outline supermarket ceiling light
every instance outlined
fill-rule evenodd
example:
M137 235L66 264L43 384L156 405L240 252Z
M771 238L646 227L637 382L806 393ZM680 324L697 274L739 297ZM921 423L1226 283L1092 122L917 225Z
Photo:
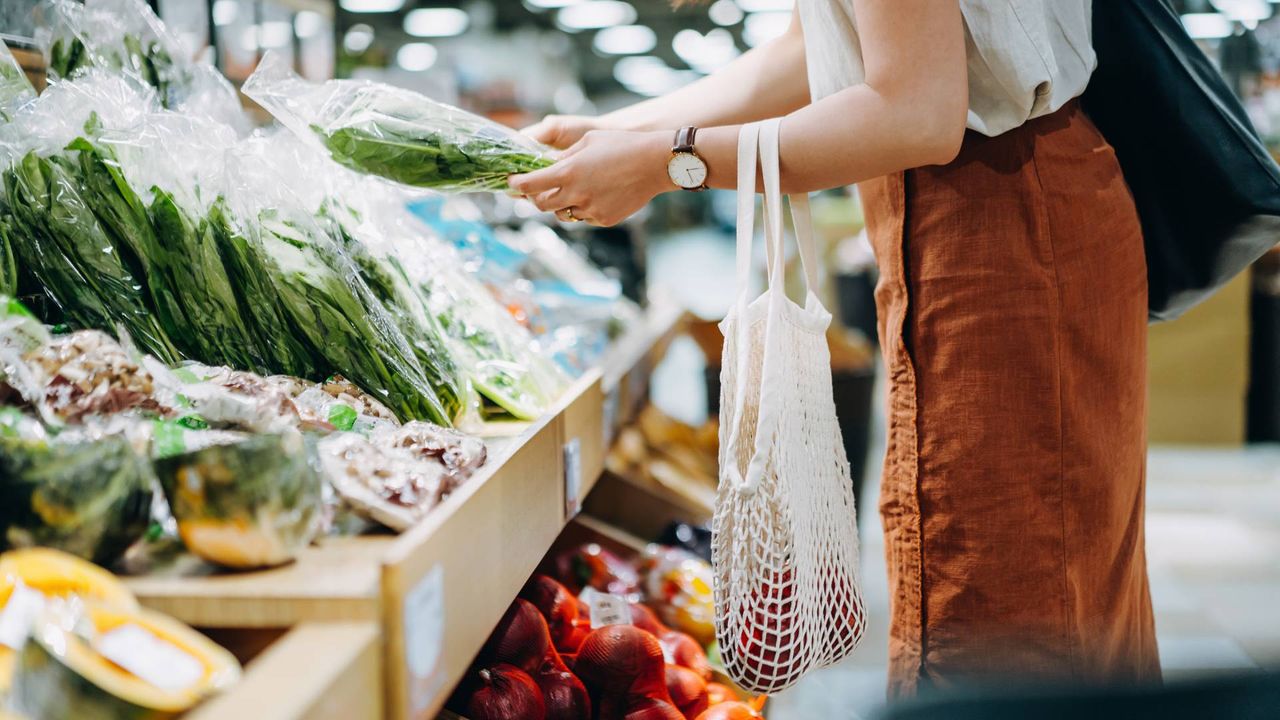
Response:
M598 52L608 55L638 55L650 52L657 45L656 35L653 30L646 26L640 25L621 25L602 29L596 35L593 41L593 46Z
M633 56L620 59L614 66L614 78L631 92L647 96L656 96L672 91L696 79L698 74L689 70L680 71L670 68L662 59L652 56Z
M349 28L343 39L343 46L346 51L353 55L359 55L365 52L372 44L374 37L374 32L372 27L366 24L360 23Z
M293 25L286 21L269 21L258 25L246 27L242 36L242 45L247 49L252 50L278 48L288 45L292 39Z
M713 23L725 27L734 26L743 20L744 16L743 10L731 0L717 0L708 9L708 14Z
M413 72L419 72L427 70L434 65L438 56L437 50L432 44L420 42L416 43L408 43L401 46L396 55L396 62L398 66L405 70Z
M443 7L436 8L421 8L410 11L404 18L404 31L411 36L420 37L449 37L462 34L469 27L469 17L465 11L457 8Z
M637 17L636 9L630 4L617 0L589 0L562 8L557 14L556 23L564 30L573 31L603 28L634 23Z
M785 33L790 23L792 13L779 11L771 12L752 13L746 17L743 32L743 39L749 47L756 47L766 43Z
M318 35L324 27L324 17L315 11L300 11L295 15L294 22L294 32L301 39L306 39Z
M1196 39L1218 39L1227 37L1232 34L1232 28L1231 21L1224 15L1217 13L1192 13L1181 16L1182 23L1190 36Z
M662 59L654 56L636 56L622 58L615 64L613 72L615 79L623 85L629 85L643 83L661 75L670 69Z
M540 10L559 9L582 2L584 0L524 0L524 3L532 9Z
M381 13L394 12L400 10L404 4L404 0L341 0L339 4L342 9L351 13Z
M692 68L703 73L710 73L735 59L740 53L730 32L723 28L716 28L704 35L692 29L685 29L677 32L672 41L672 48L679 57Z
M1273 10L1269 3L1264 0L1212 0L1212 5L1220 12L1226 15L1229 19L1244 22L1256 22L1271 17Z
M216 26L225 26L233 24L239 16L239 4L238 0L216 0L211 9L213 21Z
M794 4L794 0L736 0L737 5L744 11L748 13L773 12L790 12Z

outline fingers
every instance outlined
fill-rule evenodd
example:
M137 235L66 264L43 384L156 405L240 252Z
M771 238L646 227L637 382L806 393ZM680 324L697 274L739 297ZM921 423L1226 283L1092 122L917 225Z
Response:
M529 173L513 175L508 178L509 186L517 192L529 196L534 196L559 187L563 184L567 176L567 167L559 162L549 167Z
M538 142L556 147L556 140L559 134L559 122L553 117L548 117L537 123L528 127L524 128L521 132L527 135Z
M558 188L535 195L528 196L528 198L536 207L545 212L556 212L564 208L571 207L574 203L566 198L562 188Z

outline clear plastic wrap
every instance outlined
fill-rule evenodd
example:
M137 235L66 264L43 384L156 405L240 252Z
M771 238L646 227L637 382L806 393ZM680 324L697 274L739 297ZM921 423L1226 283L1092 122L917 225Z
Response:
M129 437L122 435L95 437L87 433L67 432L54 437L9 437L0 431L0 477L6 479L0 492L0 547L44 546L59 549L105 565L115 561L130 545L144 535L151 515L152 478L146 458L139 453Z
M435 198L416 199L408 205L412 216L456 248L473 275L535 339L541 354L554 359L569 375L577 375L599 363L611 340L640 317L640 309L622 295L620 283L602 272L574 250L555 231L541 223L532 220L515 229L490 227L470 198Z
M367 283L365 273L338 244L310 205L303 202L291 187L309 184L279 154L278 142L270 137L257 137L238 146L226 170L228 204L246 231L236 248L245 272L242 297L254 310L265 309L281 315L279 327L291 333L324 364L326 373L338 372L364 389L404 420L423 419L450 426L460 409L460 393L440 391L458 384L452 367L429 363L421 345L406 338L404 317L391 312Z
M503 411L522 421L538 417L566 386L567 378L540 352L530 336L469 273L457 251L440 240L405 209L406 197L390 188L378 188L378 181L348 182L349 191L341 195L350 205L347 217L359 221L348 233L377 258L406 280L442 332L447 336L451 350L478 393Z
M44 23L38 39L45 49L49 80L53 82L75 78L87 68L98 68L153 88L164 107L216 120L242 132L247 132L249 124L234 88L216 69L206 63L197 62L143 0L85 0L84 4L71 0L45 0L42 6Z
M7 122L19 108L32 100L36 97L36 93L25 73L9 49L7 45L0 41L0 122Z
M227 567L242 568L268 567L290 561L314 538L319 527L322 492L322 481L308 459L301 434L293 433L236 436L223 433L213 442L201 443L195 439L198 449L157 459L155 469L177 523L178 532L187 548L202 558Z
M119 322L143 349L170 363L180 356L164 327L162 315L153 312L154 296L143 282L142 263L135 248L155 241L140 201L125 183L115 183L119 171L108 158L109 148L93 144L106 129L134 126L149 109L151 96L114 77L89 72L82 81L51 86L37 101L22 107L9 124L0 125L0 154L5 159L0 196L0 224L19 272L16 285L32 287L49 298L48 310L42 319L83 328L114 328Z
M360 515L397 531L406 531L466 480L486 461L487 451L482 441L457 432L426 423L414 422L399 428L378 429L367 437L349 433L335 434L317 443L317 453L322 471L344 502Z
M553 161L551 150L504 126L405 89L384 84L358 80L331 80L317 85L294 74L285 56L268 52L242 90L303 139L319 141L333 159L349 168L415 187L444 192L499 191L508 189L507 176L549 166Z

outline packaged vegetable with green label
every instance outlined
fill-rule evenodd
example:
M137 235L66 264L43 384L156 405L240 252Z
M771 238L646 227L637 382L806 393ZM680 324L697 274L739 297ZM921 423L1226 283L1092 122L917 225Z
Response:
M508 176L547 167L553 162L552 150L504 126L405 89L363 80L330 80L320 84L311 83L294 74L285 56L268 52L242 90L301 138L318 141L333 159L349 168L416 187L443 192L505 191Z

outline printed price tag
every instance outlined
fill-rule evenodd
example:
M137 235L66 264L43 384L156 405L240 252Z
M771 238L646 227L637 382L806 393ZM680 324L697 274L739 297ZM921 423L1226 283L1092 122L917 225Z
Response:
M415 715L426 707L439 689L440 678L432 678L440 658L442 650L445 610L443 568L436 565L405 595L403 623L406 659L411 678L411 703Z
M183 691L199 682L204 672L202 664L196 659L176 646L156 636L144 628L134 624L125 624L101 635L95 647L102 656L144 681L160 689L171 692Z
M626 599L617 595L599 592L587 587L582 593L580 597L590 607L590 617L592 629L615 625L627 625L632 623L631 608Z
M45 600L43 594L18 581L10 594L8 601L0 611L0 645L6 646L16 651L22 650L29 636L31 628L44 606Z
M602 411L602 429L603 441L602 446L606 450L612 446L616 433L618 421L619 399L619 388L616 386L604 396Z
M565 514L566 519L574 517L581 511L582 466L581 459L581 443L579 438L575 438L565 444L563 450L564 460Z

